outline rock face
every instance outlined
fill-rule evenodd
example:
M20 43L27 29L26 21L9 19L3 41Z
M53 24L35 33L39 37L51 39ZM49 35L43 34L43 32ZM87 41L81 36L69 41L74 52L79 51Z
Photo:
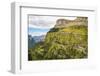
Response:
M88 24L88 18L86 17L78 17L74 20L70 20L62 19L58 19L56 22L55 28L67 27L69 26L78 25L76 26L80 25L78 26L83 25L87 26Z

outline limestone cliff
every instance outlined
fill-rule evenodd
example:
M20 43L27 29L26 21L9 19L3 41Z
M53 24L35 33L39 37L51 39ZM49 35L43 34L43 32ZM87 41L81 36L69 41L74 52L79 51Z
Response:
M56 22L55 28L67 27L70 26L77 25L78 26L83 25L87 26L88 24L88 18L86 17L78 17L74 20L70 20L64 19L58 19Z

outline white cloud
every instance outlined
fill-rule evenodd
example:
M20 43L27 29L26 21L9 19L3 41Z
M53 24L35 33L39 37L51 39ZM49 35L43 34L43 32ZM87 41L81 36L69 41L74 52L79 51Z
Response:
M54 27L54 25L53 24L49 26L41 26L29 24L29 27L32 28L37 28L44 29L48 29Z
M60 18L65 19L73 20L77 18L75 17L61 17L47 16L29 16L29 27L38 28L42 28L40 29L44 28L42 29L47 28L51 28L55 26L57 18L58 19L62 19Z
M29 32L29 35L33 36L37 36L46 35L46 32Z

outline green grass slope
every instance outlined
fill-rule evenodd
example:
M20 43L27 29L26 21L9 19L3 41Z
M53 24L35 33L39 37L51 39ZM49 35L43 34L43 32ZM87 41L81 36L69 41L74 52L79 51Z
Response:
M66 27L64 28L65 27L61 28L52 28L47 34L45 38L45 41L43 42L41 42L37 44L31 49L28 50L28 54L29 54L28 56L29 60L38 60L53 59L74 59L87 58L88 54L88 39L87 41L88 33L87 26L83 25L79 26L75 25L73 26Z

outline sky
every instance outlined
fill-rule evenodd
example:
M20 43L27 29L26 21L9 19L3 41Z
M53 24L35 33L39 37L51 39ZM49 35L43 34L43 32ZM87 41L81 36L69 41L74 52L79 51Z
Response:
M50 16L40 16L30 15L28 21L29 19L28 28L28 34L34 36L46 35L46 34L49 30L55 26L57 20L60 19L66 19L73 20L77 18L75 17L66 17L68 16L64 17Z

